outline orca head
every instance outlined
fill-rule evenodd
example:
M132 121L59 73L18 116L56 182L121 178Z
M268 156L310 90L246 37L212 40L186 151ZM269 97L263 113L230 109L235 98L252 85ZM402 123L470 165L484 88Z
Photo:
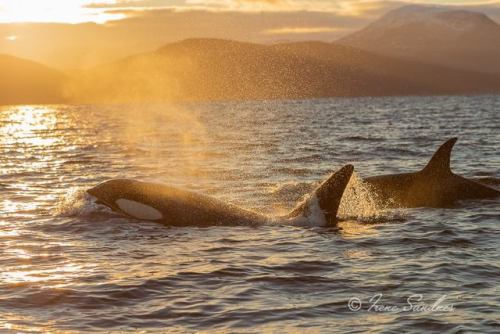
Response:
M128 179L112 179L99 184L92 188L86 191L97 199L97 203L106 205L113 210L124 213L129 216L137 219L146 220L159 220L163 218L163 214L150 203L148 203L149 201L142 182Z
M92 188L87 190L87 194L88 193L96 198L100 202L108 206L114 205L115 201L121 197L125 196L132 191L139 182L134 180L126 179L112 179L101 183Z

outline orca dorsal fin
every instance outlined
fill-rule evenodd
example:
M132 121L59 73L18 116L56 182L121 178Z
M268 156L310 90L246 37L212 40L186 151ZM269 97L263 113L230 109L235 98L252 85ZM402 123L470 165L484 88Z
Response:
M291 218L302 215L306 215L312 210L311 206L317 204L325 217L325 221L329 224L335 223L338 210L344 191L349 181L354 170L353 165L346 165L339 170L335 172L326 180L319 185L304 202L301 203L286 217Z
M458 138L455 137L448 140L443 144L439 148L434 154L428 163L421 172L428 173L434 175L439 175L452 174L450 164L451 153L452 149Z

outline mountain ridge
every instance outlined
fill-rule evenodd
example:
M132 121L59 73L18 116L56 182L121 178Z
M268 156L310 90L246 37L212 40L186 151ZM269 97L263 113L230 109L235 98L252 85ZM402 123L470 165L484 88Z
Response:
M29 103L87 103L102 102L111 103L165 101L208 101L231 100L298 99L333 97L420 95L494 94L500 92L500 75L481 73L380 55L347 45L314 41L285 43L269 45L218 39L197 38L168 43L154 51L131 56L87 70L64 74L37 63L9 56L0 56L0 89L0 104Z
M29 60L5 54L0 54L0 105L15 104L61 103L65 101L63 90L67 77L61 72L36 62Z
M451 9L447 7L433 7L417 5L410 5L388 12L379 19L360 30L338 40L340 44L347 45L382 55L405 59L414 60L431 64L437 64L455 68L488 73L500 73L500 25L486 15L482 13L460 9Z
M152 52L126 58L105 66L98 67L84 74L84 79L74 83L74 91L82 93L80 97L106 101L177 100L239 100L289 98L295 99L338 96L436 95L490 93L500 92L500 76L453 69L438 65L430 65L419 62L386 57L348 46L322 42L299 42L268 45L230 40L195 38L167 44Z

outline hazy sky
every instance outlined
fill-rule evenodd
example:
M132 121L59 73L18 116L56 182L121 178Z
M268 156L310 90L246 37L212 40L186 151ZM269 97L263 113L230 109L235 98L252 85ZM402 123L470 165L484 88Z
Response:
M136 53L153 50L167 43L191 37L211 37L233 39L256 42L273 42L285 40L316 40L331 41L361 28L390 10L411 3L460 6L485 13L500 23L500 0L436 0L432 1L386 0L187 0L0 0L0 52L34 60L56 67L65 69L87 67Z
M0 22L64 22L68 23L87 22L96 22L101 23L109 20L123 18L127 15L122 11L137 11L167 9L175 9L181 11L189 10L224 11L309 11L334 13L343 16L362 16L388 8L401 5L405 3L417 3L457 5L484 5L499 4L500 1L484 0L422 0L418 1L404 0L397 1L375 0L0 0Z

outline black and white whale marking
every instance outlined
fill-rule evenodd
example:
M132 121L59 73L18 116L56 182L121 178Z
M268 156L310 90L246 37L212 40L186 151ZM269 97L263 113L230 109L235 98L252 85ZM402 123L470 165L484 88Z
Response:
M377 198L389 207L448 207L462 200L494 198L500 196L500 192L487 186L460 176L455 174L451 171L450 164L451 151L458 138L451 138L440 146L426 166L418 172L377 176L365 178L364 180L376 194Z
M89 194L97 198L99 204L103 204L115 211L136 219L154 221L173 226L199 226L222 225L256 224L270 221L269 217L228 204L208 196L155 183L144 182L128 179L112 179L87 190ZM278 218L289 220L297 219L303 216L308 216L313 210L319 210L324 224L329 225L336 223L336 217L342 196L354 170L353 165L346 165L318 186L308 197L286 216Z

